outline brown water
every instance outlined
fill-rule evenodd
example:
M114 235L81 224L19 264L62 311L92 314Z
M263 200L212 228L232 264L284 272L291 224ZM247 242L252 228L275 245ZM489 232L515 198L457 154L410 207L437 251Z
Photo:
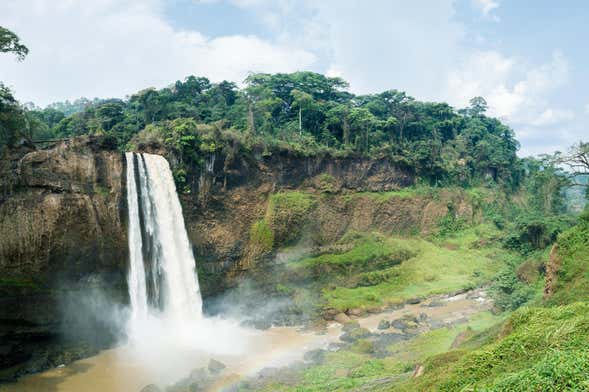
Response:
M153 383L163 387L189 375L192 369L206 366L212 355L193 350L175 351L171 359L141 357L128 345L104 351L96 356L75 362L69 365L21 378L15 383L0 386L1 392L130 392L139 391L145 386ZM300 359L306 351L325 346L330 342L337 341L341 331L341 325L333 323L320 333L305 331L292 327L276 327L263 331L252 331L248 338L247 350L233 355L214 355L213 357L227 365L224 375L210 390L216 391L266 367L286 365ZM366 316L357 319L362 326L376 332L379 321L383 319L393 320L407 314L417 315L424 312L433 320L445 322L456 321L490 308L491 302L485 298L484 292L478 291L476 296L464 294L441 300L442 306L428 307L423 304L407 305L401 309Z

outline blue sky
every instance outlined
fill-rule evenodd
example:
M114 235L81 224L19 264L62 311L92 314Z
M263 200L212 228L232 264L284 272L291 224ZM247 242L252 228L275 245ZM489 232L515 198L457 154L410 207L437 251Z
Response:
M419 99L448 102L456 107L464 107L472 96L481 95L489 102L491 114L501 118L513 127L522 145L520 156L562 150L581 139L589 139L585 124L589 118L589 52L585 48L589 33L589 3L583 1L507 0L321 0L4 0L0 4L0 24L16 31L31 50L30 56L21 64L6 56L0 57L0 79L12 87L19 99L42 105L55 101L81 97L123 97L148 86L163 87L190 74L203 75L215 81L226 79L239 82L250 72L286 72L309 70L340 76L349 81L352 92L367 93L391 89L404 90Z

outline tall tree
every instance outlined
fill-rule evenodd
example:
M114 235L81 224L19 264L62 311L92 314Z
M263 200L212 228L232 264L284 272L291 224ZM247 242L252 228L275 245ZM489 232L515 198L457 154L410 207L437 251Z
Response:
M16 34L9 30L1 26L0 27L0 53L12 53L16 55L19 61L25 60L24 59L29 52L28 48L20 42L20 38Z

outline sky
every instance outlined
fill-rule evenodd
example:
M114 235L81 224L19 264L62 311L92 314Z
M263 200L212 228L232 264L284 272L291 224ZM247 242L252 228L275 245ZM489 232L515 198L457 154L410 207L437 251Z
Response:
M402 90L420 100L447 102L457 108L465 107L473 96L483 96L489 104L489 114L498 117L513 128L521 144L520 156L566 150L573 143L589 139L589 132L585 126L589 118L589 52L585 49L589 34L589 2L581 0L385 0L0 0L0 25L13 30L30 49L30 55L22 63L7 55L0 57L0 79L12 89L19 100L43 106L53 102L82 97L95 98L124 97L150 86L161 88L189 75L205 76L214 81L228 80L240 83L251 72L290 72L308 70L345 78L354 93L374 93L390 89Z

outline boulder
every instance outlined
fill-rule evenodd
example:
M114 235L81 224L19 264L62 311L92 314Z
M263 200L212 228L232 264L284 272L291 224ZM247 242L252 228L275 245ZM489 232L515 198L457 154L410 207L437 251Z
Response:
M382 330L388 329L391 327L391 323L389 320L383 319L379 322L377 329Z
M355 329L340 336L340 340L344 341L345 342L354 342L360 339L366 338L371 336L372 335L370 331L368 329L360 327Z
M342 325L351 322L349 321L353 321L349 318L349 316L344 313L337 313L339 314L335 315L334 320Z
M348 322L343 325L342 330L344 332L349 332L355 329L360 328L360 325L358 321L357 320L353 320Z
M226 365L221 362L214 359L210 359L208 366L208 370L212 373L219 373L223 371L226 367Z

